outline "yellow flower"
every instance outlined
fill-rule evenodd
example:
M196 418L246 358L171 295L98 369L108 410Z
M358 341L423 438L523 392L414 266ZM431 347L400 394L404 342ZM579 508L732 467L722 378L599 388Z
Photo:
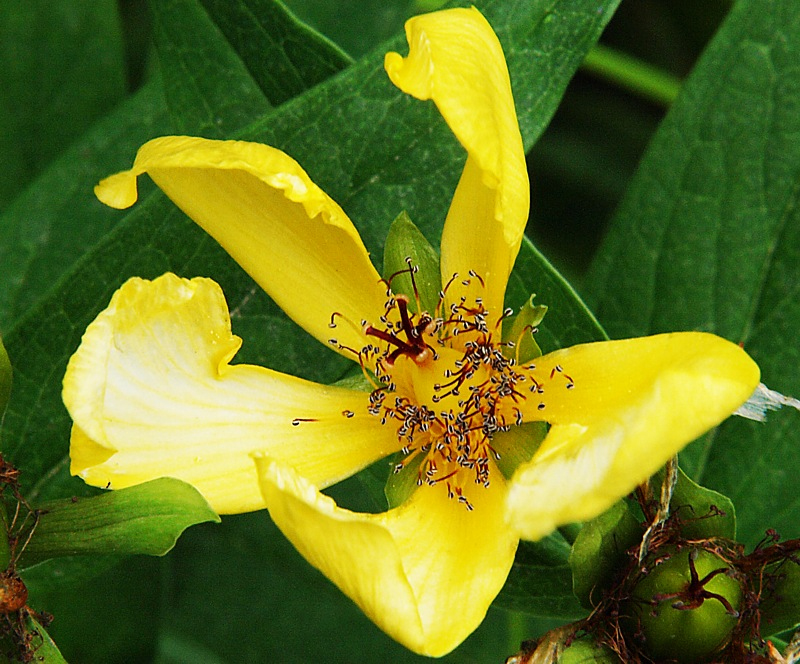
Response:
M370 391L319 385L260 367L229 364L242 342L231 333L228 310L219 286L207 279L182 279L169 273L151 282L135 278L124 284L87 331L64 376L64 400L74 421L71 444L72 472L95 486L118 488L166 475L192 482L219 512L232 513L267 508L278 526L308 561L324 572L387 633L416 652L437 656L449 652L476 628L507 578L520 537L536 540L561 524L593 518L641 483L687 443L721 421L745 401L759 382L758 368L739 347L710 334L683 333L575 346L524 362L514 361L501 341L504 293L527 221L529 186L509 79L500 44L487 22L475 9L456 9L413 18L406 26L410 55L387 54L385 67L393 83L416 98L433 100L468 154L444 227L441 249L442 292L435 311L419 312L405 295L392 295L374 268L353 224L288 155L265 145L174 136L154 140L141 147L132 169L103 180L95 190L101 201L122 209L136 202L136 176L146 172L179 207L213 236L302 328L360 365L375 384ZM359 514L340 508L320 490L398 451L396 471L415 474L417 487L401 505L381 514ZM497 466L497 442L527 422L546 422L550 429L538 449L507 480Z

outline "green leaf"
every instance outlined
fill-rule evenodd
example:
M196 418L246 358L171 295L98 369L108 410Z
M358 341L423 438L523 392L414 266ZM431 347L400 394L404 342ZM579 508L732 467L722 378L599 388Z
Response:
M640 540L643 533L639 521L626 501L619 501L611 508L591 521L586 522L576 537L569 559L573 577L572 584L573 591L583 607L590 608L596 606L603 596L603 592L609 589L617 573L628 561L626 552Z
M680 519L681 526L680 530L682 537L692 540L696 539L719 538L736 540L736 513L732 501L726 496L695 483L679 468L677 481L670 504L671 512ZM659 486L663 476L663 470L653 477L653 486Z
M153 662L164 590L161 573L165 559L142 556L134 556L107 566L105 570L91 575L74 575L75 567L54 568L50 565L54 560L30 568L22 574L30 592L28 605L35 609L53 614L54 619L48 630L66 659L74 663ZM99 557L79 556L71 560L94 561ZM48 567L52 575L42 570ZM58 562L69 560L61 557Z
M119 222L118 212L99 204L93 194L93 186L109 173L129 167L131 159L139 145L152 137L172 131L159 83L157 79L150 82L101 121L97 122L79 141L68 149L45 170L0 216L0 321L0 329L7 329L32 308L35 302L52 288L62 274L74 268L75 262ZM142 182L140 188L143 196L152 189L150 182Z
M573 288L527 238L524 238L506 293L506 305L514 307L529 301L531 292L536 292L537 301L542 305L547 306L547 314L538 327L536 342L544 353L582 343L605 340L607 336L604 330Z
M122 43L117 12L117 3L113 0L72 0L68 2L52 2L48 0L31 0L24 2L0 2L0 91L0 173L0 210L96 119L112 108L125 95L125 75Z
M759 607L761 614L761 630L763 635L776 634L786 630L796 628L800 623L800 564L788 558L779 564L771 566L767 571L767 578L774 578L774 586L768 584L762 603Z
M432 661L412 653L383 633L344 595L302 559L263 512L226 517L219 526L202 525L187 531L164 562L175 581L165 598L159 635L159 661L171 664L202 662L346 662L350 664L371 664L377 661L407 664ZM536 637L553 623L492 607L483 625L455 652L439 660L446 664L493 661L499 653L516 651L522 639ZM220 620L220 615L238 615L238 620Z
M313 30L293 16L283 4L269 0L200 0L219 30L223 33L271 104L277 106L334 75L352 63L351 58L325 37ZM330 6L337 14L337 20L341 20L341 2Z
M31 649L36 661L45 664L68 664L57 646L40 622L30 613L26 613L22 619L25 633L30 636Z
M511 428L507 431L496 432L492 439L492 447L499 457L496 461L498 467L505 478L510 480L518 467L530 460L545 438L549 428L546 422L528 422Z
M3 616L6 623L0 633L0 661L9 664L20 664L24 662L40 662L46 664L66 664L66 661L42 624L31 612L22 611Z
M767 12L757 0L741 0L735 6L683 88L681 94L654 139L615 218L606 241L587 280L589 302L613 337L686 329L710 330L742 344L762 368L762 381L784 394L800 394L797 330L800 325L800 191L797 186L800 169L800 114L796 113L800 102L800 10L794 0L775 0ZM786 537L800 536L800 524L796 517L800 501L790 469L800 464L800 413L782 412L771 415L766 425L732 419L681 454L682 466L697 480L729 496L736 505L739 537L751 546L761 539L765 527L775 527Z
M442 0L436 0L434 7L427 8L420 0L340 0L335 3L324 0L287 0L286 5L304 21L332 39L337 44L354 57L364 56L377 45L401 31L404 20L414 14L440 8L447 3Z
M585 615L586 611L582 608L572 591L572 572L569 562L570 546L559 533L555 533L537 543L521 542L510 574L505 586L494 602L494 606L527 613L538 616L556 618L565 621L574 620Z
M154 39L160 62L165 96L173 124L179 133L191 134L211 138L225 138L269 110L271 106L241 60L197 0L151 0L150 4L154 20Z
M193 486L175 479L162 478L124 489L112 491L89 498L75 498L39 505L40 515L34 534L23 553L21 565L27 566L49 558L81 554L120 555L142 554L163 555L171 550L180 534L189 526L208 521L219 522L219 518Z

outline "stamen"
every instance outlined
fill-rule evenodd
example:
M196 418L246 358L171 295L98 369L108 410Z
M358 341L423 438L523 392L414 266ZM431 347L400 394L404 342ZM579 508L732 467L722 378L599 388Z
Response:
M320 420L313 418L294 418L291 422L292 426L298 426L302 423L312 422L316 422Z
M360 330L371 340L357 354L363 371L368 377L367 366L375 372L374 389L369 397L368 412L396 430L403 458L392 465L392 472L398 473L408 468L411 459L420 456L416 480L418 487L446 488L447 495L470 510L475 508L462 492L464 486L489 487L499 454L492 446L493 435L524 423L525 401L530 395L543 394L542 377L534 377L535 364L520 365L518 358L508 358L503 354L506 346L519 348L521 339L504 343L499 336L500 323L488 324L492 317L479 294L468 302L465 296L446 303L447 291L458 277L455 273L440 292L434 315L421 311L415 280L416 269L407 258L407 268L389 277L388 283L400 273L409 273L418 305L416 311L409 309L410 299L404 294L388 296L384 314L376 324L364 324ZM462 283L485 286L481 276L471 270ZM569 390L575 383L559 365L552 369L551 380L558 373L563 375ZM394 367L401 356L413 360L413 364L403 363L401 372ZM499 318L503 320L514 313L506 308ZM539 410L545 410L545 401L537 404ZM522 333L533 333L532 327Z

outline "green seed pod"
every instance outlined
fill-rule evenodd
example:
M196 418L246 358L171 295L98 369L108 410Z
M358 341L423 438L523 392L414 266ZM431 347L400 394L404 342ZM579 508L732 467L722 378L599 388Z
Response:
M742 600L742 588L731 567L715 553L696 548L673 553L670 557L654 567L634 587L631 600L623 609L627 618L624 623L630 644L641 644L642 650L656 661L666 660L689 664L706 661L727 645L738 622L738 614Z

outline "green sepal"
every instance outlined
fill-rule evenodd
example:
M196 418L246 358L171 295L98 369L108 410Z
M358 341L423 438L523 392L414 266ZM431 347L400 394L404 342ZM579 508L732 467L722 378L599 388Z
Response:
M509 427L509 431L500 431L493 435L491 445L496 454L495 461L502 474L506 479L510 479L518 467L530 460L543 441L548 431L548 425L543 422L531 422Z
M390 472L384 488L384 492L390 509L397 507L407 500L418 486L419 469L426 455L423 453L419 452L407 462L399 472ZM403 458L402 453L399 453L397 464Z
M391 288L394 293L406 295L410 300L409 309L418 314L417 301L418 296L422 310L433 314L439 301L439 294L441 287L439 256L434 248L405 212L400 213L390 226L384 249L384 259L383 272L384 278L391 281ZM414 274L415 292L409 272L409 262L418 271Z
M642 529L637 518L627 501L621 501L599 516L585 523L575 539L569 559L573 578L573 592L583 607L592 608L601 600L603 592L611 587L616 572L627 563L626 551L640 541L642 536Z
M2 338L0 336L0 423L2 423L4 413L11 393L12 377L12 370L10 360L2 342Z
M375 387L357 365L349 374L333 383L334 386L352 390L354 391L369 392L373 391Z
M163 555L171 550L180 534L192 524L221 520L197 490L189 484L173 478L161 478L138 485L88 498L75 498L49 502L38 506L40 515L36 529L22 557L22 568L53 557L89 554L104 554L127 555L136 554Z
M542 321L547 311L547 306L534 304L535 295L533 293L522 307L517 315L504 321L502 330L503 352L509 359L514 359L521 363L540 357L542 352L533 335L537 327ZM513 342L513 346L506 345Z
M762 601L759 607L761 632L765 636L800 627L800 565L787 557L778 563L767 567L765 577L768 581L767 586L767 592L762 595Z
M677 481L670 503L670 513L679 519L681 536L686 539L693 540L716 538L736 540L736 519L734 504L727 496L693 482L679 467ZM659 487L665 474L662 469L651 480L652 486Z

